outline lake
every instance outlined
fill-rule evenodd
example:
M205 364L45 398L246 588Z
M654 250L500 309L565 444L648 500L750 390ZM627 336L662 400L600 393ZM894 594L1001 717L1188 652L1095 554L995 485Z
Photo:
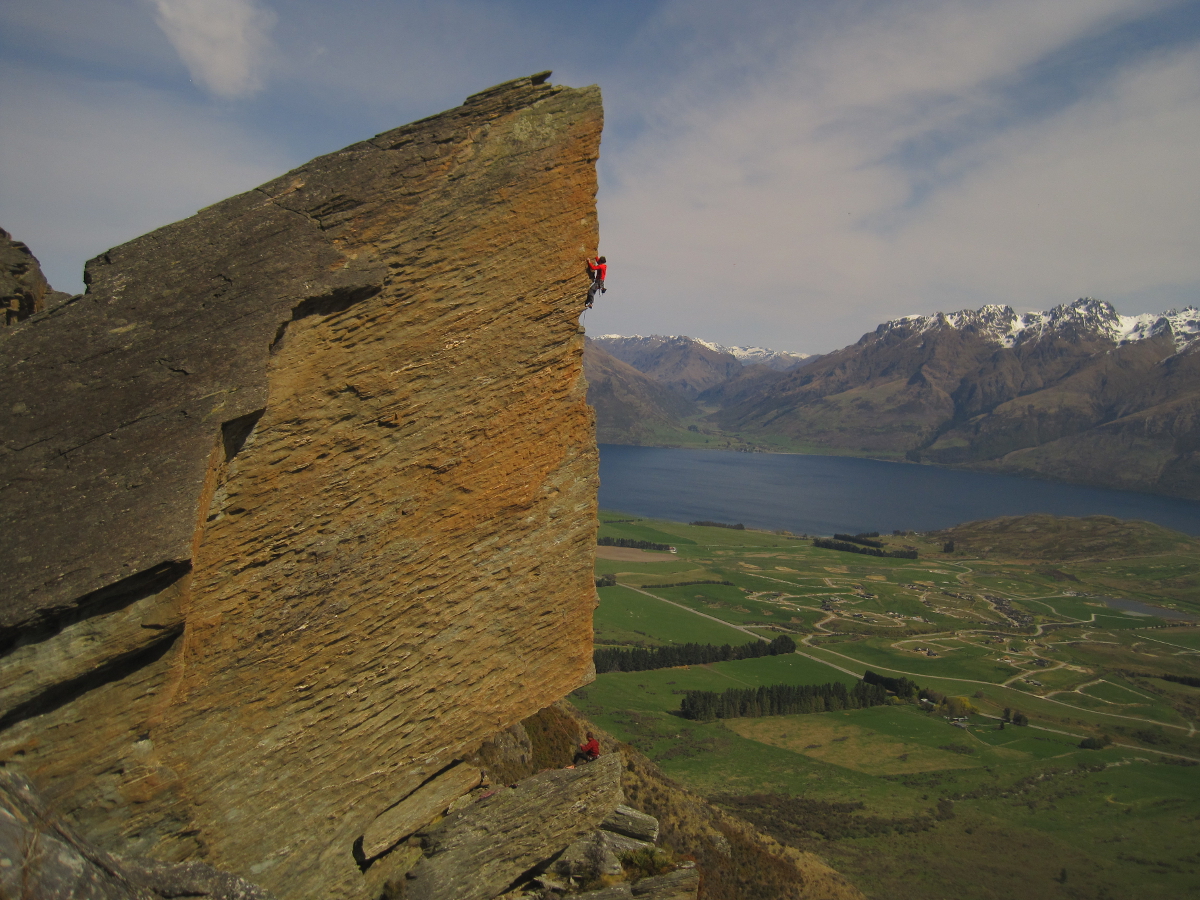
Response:
M1126 519L1141 519L1193 535L1200 535L1200 503L1174 498L931 466L842 457L657 448L600 444L601 508L676 521L713 520L758 528L814 534L935 530L964 522L1001 516L1040 513L1073 516L1101 514Z

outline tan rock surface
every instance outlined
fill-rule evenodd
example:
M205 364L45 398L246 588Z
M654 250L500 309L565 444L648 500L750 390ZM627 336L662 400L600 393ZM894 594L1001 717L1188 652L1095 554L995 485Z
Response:
M363 857L370 859L377 856L410 835L442 813L453 803L480 783L481 775L479 768L465 764L456 764L423 785L395 806L383 812L365 831L362 846Z
M62 692L49 683L0 734L0 760L24 771L100 846L172 860L198 858L251 879L286 898L363 896L368 888L352 850L375 818L441 768L590 678L597 455L581 370L582 257L596 248L595 171L601 124L600 94L523 79L470 98L465 106L318 159L271 183L105 254L88 267L89 294L4 334L5 377L26 405L4 409L5 558L18 562L0 608L3 651L48 640L77 622L146 596L137 574L175 565L182 637Z
M548 771L520 782L514 789L503 788L489 798L448 817L422 834L427 854L410 872L406 895L409 900L486 900L504 892L517 878L536 865L546 862L580 837L595 829L623 800L620 757L613 754L574 769Z

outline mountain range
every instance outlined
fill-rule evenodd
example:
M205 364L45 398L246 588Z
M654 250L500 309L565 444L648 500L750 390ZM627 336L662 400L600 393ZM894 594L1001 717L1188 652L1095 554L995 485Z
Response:
M764 365L714 344L681 337L623 337L608 335L591 342L584 361L595 395L600 439L620 443L671 443L700 445L859 453L1200 498L1200 311L1193 307L1156 315L1122 316L1107 302L1086 298L1043 312L1019 314L1006 305L902 318L883 323L854 344L823 356L798 358L786 369ZM617 361L652 381L655 393L647 395L626 372L620 401L612 371ZM759 359L774 359L761 347Z

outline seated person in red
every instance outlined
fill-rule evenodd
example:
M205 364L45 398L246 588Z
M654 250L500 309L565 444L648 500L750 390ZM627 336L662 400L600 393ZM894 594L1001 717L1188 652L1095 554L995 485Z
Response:
M599 742L591 732L587 732L587 742L581 744L574 757L573 764L588 762L595 760L601 754Z

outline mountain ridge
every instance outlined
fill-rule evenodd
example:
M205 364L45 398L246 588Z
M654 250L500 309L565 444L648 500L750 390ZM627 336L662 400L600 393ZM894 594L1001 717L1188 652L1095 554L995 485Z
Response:
M1124 317L1105 301L1083 298L1042 312L1018 313L1009 306L988 305L978 309L893 319L864 334L857 342L825 355L807 358L782 372L751 364L735 368L732 354L717 354L709 343L681 337L626 338L615 350L639 371L685 393L708 410L691 425L749 447L862 453L1200 499L1200 311L1195 307Z

